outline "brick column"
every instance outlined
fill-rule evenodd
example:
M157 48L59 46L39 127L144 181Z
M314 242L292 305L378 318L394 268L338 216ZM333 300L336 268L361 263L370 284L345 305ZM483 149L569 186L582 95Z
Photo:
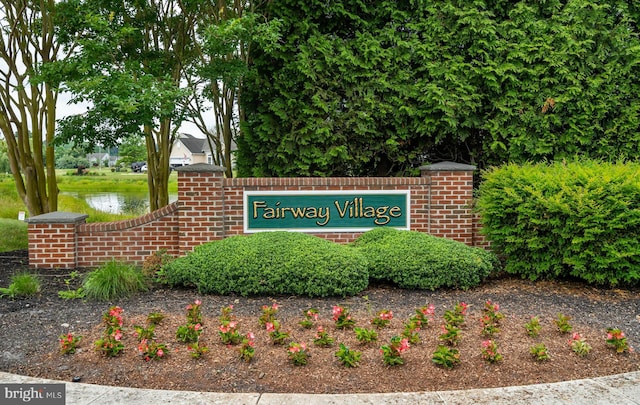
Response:
M432 180L429 195L429 233L435 236L447 238L459 241L471 246L473 245L473 220L471 206L473 195L473 172L476 168L475 166L450 162L443 162L431 165L420 167L422 177L428 177Z
M195 164L177 168L178 176L178 207L179 237L179 254L183 255L199 245L210 241L224 238L224 194L223 190L224 168L206 164Z
M77 267L77 229L79 225L84 224L88 215L60 212L53 212L33 217L28 219L29 266L33 268L55 268L72 269Z

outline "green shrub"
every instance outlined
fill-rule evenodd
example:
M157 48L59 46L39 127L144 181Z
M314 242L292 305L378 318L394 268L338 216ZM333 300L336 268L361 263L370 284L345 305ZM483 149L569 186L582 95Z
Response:
M6 288L0 288L0 297L6 296L10 298L25 297L32 296L40 292L41 284L39 277L36 275L28 273L20 273L12 276L10 285Z
M412 288L433 290L443 287L467 289L481 283L494 269L498 263L495 255L482 249L469 247L462 243L413 231L402 231L391 228L376 228L363 234L353 242L352 246L367 258L369 274L372 280L390 281L404 288Z
M506 256L505 271L531 279L573 276L592 283L615 285L622 283L633 285L640 281L640 165L636 163L618 164L584 161L568 163L509 165L487 171L480 187L477 206L482 218L483 230L496 251Z
M146 280L139 268L129 264L112 260L99 268L89 273L85 279L82 286L82 290L87 298L102 301L107 301L119 298L127 297L138 291L143 291L147 290Z
M196 286L201 293L227 294L234 293L244 295L289 294L309 296L344 296L353 295L365 289L368 285L368 274L366 270L366 261L360 253L348 247L313 236L294 232L263 232L248 236L236 236L198 246L194 251L163 266L158 279L172 285Z

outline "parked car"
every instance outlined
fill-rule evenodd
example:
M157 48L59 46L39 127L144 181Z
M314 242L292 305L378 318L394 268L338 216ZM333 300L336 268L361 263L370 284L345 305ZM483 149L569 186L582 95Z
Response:
M140 172L147 172L147 165L145 164L140 167Z
M131 168L133 172L141 172L142 165L143 167L144 165L146 170L146 162L135 162L131 164Z

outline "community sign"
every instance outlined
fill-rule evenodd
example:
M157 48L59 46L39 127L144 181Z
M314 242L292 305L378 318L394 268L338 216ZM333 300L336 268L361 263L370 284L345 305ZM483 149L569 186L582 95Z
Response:
M408 230L410 223L410 190L360 191L348 190L350 191L245 191L243 200L244 204L244 232L248 233L265 231L286 230L309 232L360 232L383 226Z

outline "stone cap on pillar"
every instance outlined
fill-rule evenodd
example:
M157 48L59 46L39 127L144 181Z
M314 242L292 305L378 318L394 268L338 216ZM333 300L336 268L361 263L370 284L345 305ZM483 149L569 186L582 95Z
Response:
M476 170L477 166L447 161L443 161L445 162L441 162L429 165L422 166L419 168L421 172L430 171L472 171Z
M85 221L88 216L87 214L83 214L64 212L59 212L57 211L39 215L26 219L26 222L36 224L50 224L55 223L59 224L62 223L66 224L81 223Z
M178 172L187 172L185 173L194 172L207 172L211 173L218 172L223 172L226 170L225 167L214 165L203 163L197 163L189 165L177 167L174 169Z

